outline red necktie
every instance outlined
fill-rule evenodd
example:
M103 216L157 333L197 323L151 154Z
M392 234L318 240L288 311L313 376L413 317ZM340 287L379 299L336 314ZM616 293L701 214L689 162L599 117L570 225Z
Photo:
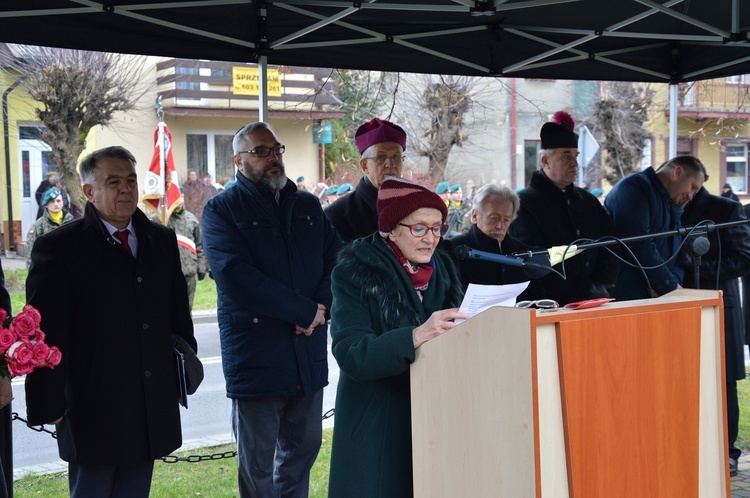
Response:
M123 230L115 231L114 234L119 240L123 248L129 252L132 257L132 251L130 247L128 242L129 230L125 229Z

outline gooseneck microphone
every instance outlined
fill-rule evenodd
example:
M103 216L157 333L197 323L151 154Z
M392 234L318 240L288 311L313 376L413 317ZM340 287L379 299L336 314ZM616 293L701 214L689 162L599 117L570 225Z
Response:
M464 245L458 245L454 250L455 255L461 259L474 259L528 269L541 270L547 273L553 270L550 266L532 262L520 258L516 258L503 255L477 250Z

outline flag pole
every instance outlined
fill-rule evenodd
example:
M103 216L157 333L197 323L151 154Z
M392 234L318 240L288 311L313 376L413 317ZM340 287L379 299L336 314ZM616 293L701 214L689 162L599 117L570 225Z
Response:
M162 102L162 95L157 96L155 108L158 120L158 135L160 143L159 152L160 155L159 162L161 184L159 204L159 212L162 223L166 226L167 224L166 213L166 164L165 149L164 116L164 112Z

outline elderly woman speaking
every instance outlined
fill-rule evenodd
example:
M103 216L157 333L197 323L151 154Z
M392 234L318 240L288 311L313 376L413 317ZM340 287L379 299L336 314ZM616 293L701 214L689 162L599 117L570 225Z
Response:
M461 283L453 263L445 254L435 252L440 239L446 232L447 207L438 195L421 186L405 180L389 177L382 183L377 200L378 232L355 241L341 251L338 264L332 272L333 301L331 315L332 350L341 370L337 393L328 497L385 497L392 498L412 496L411 432L409 366L415 359L415 352L421 345L454 327L454 318L469 318L457 309L462 297Z

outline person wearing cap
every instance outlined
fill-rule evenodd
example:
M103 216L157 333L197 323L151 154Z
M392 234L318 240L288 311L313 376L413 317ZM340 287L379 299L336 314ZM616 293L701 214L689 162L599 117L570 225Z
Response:
M39 236L50 232L75 219L73 215L63 209L63 200L62 193L57 187L52 187L46 190L42 199L43 213L31 226L27 235L26 248L26 266L29 267L31 262L31 253L34 243Z
M352 187L351 183L345 183L340 186L339 187L337 193L338 198L340 198L352 192Z
M307 188L305 184L305 178L304 176L300 176L296 178L296 183L298 190L307 190Z
M599 201L602 205L603 205L605 197L605 192L603 188L595 188L590 191L592 195L594 195Z
M341 243L314 194L301 190L286 176L283 158L285 149L268 123L258 122L243 126L233 138L234 163L238 170L235 185L208 201L203 211L202 228L203 247L218 291L218 322L227 395L232 400L232 424L238 451L238 481L240 497L308 497L309 473L321 446L323 389L327 384L327 320L332 302L330 277Z
M364 176L359 182L353 192L328 206L325 211L343 241L348 243L360 237L369 235L377 231L377 213L376 204L378 191L385 178L391 176L400 177L402 173L403 155L406 148L406 134L402 128L386 120L374 118L359 127L355 135L355 141L361 156L360 163Z
M380 186L377 202L378 232L357 240L342 249L331 279L334 302L331 313L332 353L341 367L335 407L336 423L330 463L329 498L403 497L412 495L411 436L409 366L415 360L416 348L455 327L453 320L468 318L458 310L463 294L455 266L449 257L435 249L446 230L447 207L438 195L423 186L398 178L386 178Z
M489 183L483 186L476 191L470 216L472 224L467 233L461 234L441 242L441 246L453 257L459 269L464 292L470 283L486 285L496 285L518 283L532 280L532 284L519 296L519 300L529 300L545 298L540 278L547 274L542 271L519 268L479 259L463 258L456 248L463 246L485 252L504 255L530 250L531 249L509 236L508 231L520 207L520 200L517 194L507 186ZM548 261L539 260L533 262L548 265Z
M446 238L450 238L465 232L470 228L470 204L464 201L460 183L449 187L448 216L449 233Z
M450 203L450 182L441 182L436 185L435 192L439 195L446 205L447 208Z
M731 184L727 183L725 183L722 190L721 197L729 198L730 199L739 202L739 198L733 191Z
M326 191L326 203L329 205L338 199L338 192L339 186L337 185L331 185ZM330 216L329 219L330 221Z
M36 216L37 219L42 216L45 208L45 204L43 202L44 193L49 189L53 187L60 181L59 176L55 171L46 173L45 178L41 182L37 188L35 192L35 198L38 205L38 210Z
M626 238L673 231L681 227L681 219L685 205L691 200L709 177L700 159L693 156L685 155L676 157L664 163L656 170L649 168L621 179L606 196L604 207L614 225L620 238ZM656 237L626 244L635 260L627 259L636 266L623 264L618 276L615 297L619 300L643 299L660 296L681 287L685 271L678 265L676 256L683 240L679 235Z
M548 249L569 244L582 239L598 239L604 236L614 235L613 227L601 204L590 192L574 185L578 172L578 136L574 131L574 121L568 112L558 111L551 122L545 123L541 129L540 169L533 173L528 187L519 192L521 205L516 219L510 227L510 235L526 245L538 249ZM617 276L618 260L604 248L587 250L580 254L567 259L554 268L562 274L564 266L565 281L556 273L550 273L543 282L548 298L556 300L560 305L600 297L610 297Z
M176 234L179 251L181 269L187 285L189 308L192 313L197 284L197 280L203 280L209 270L203 248L200 224L195 215L184 208L184 196L169 216L166 226L173 230ZM153 222L161 223L159 216L155 214L152 218Z

